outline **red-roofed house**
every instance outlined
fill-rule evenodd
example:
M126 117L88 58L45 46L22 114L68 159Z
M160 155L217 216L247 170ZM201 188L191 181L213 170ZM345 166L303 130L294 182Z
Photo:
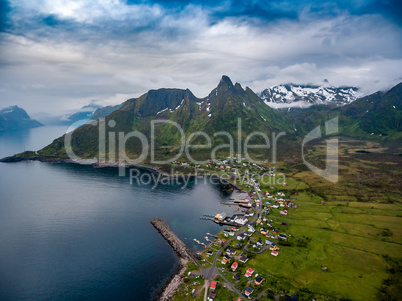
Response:
M238 263L237 262L233 262L232 266L231 267L231 268L233 272L237 269L238 265Z
M213 292L215 291L217 283L216 281L211 281L210 287L210 291Z
M248 268L250 269L247 269L245 276L248 277L249 277L253 274L254 270L252 268Z

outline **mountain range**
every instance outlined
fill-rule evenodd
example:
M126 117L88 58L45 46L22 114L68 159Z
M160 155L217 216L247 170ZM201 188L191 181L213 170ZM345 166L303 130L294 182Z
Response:
M264 101L268 105L274 108L293 108L291 107L305 108L317 104L327 104L339 106L351 103L360 95L358 87L341 87L323 86L305 85L287 84L285 85L279 85L273 86L264 90L258 94Z
M39 122L30 118L30 117L25 110L16 106L11 106L0 110L0 131L27 129L41 126L43 125Z
M325 106L313 106L304 110L295 110L289 114L294 120L295 126L300 133L305 134L319 124L324 124L325 121L337 116L339 117L339 134L341 135L363 139L397 140L402 138L401 131L402 111L401 113L402 91L402 82L388 91L384 92L380 91L370 95L360 98L350 104L341 107L333 108Z
M235 86L227 76L223 76L216 88L205 98L197 98L189 89L165 89L151 90L138 98L129 99L118 109L106 116L106 125L113 119L114 125L111 131L126 133L133 131L138 131L142 133L150 140L152 133L152 122L160 120L167 120L177 123L183 130L186 137L197 131L202 131L211 137L211 145L215 146L229 143L227 136L213 134L223 131L228 132L233 138L233 144L237 145L238 140L242 141L251 133L257 129L263 133L281 132L285 131L289 134L284 140L292 141L291 136L295 136L291 118L269 107L249 88L244 89L237 82ZM77 155L83 158L92 158L98 156L99 130L99 125L86 124L74 131L72 138L72 146ZM155 126L155 152L160 156L167 155L179 149L182 136L176 127L166 121ZM37 152L41 155L48 157L67 158L64 147L64 137L59 137L52 144ZM135 158L141 154L142 146L137 139L129 139L126 144L126 151ZM199 136L194 139L193 144L205 144L206 140ZM238 118L242 119L240 139L238 139ZM249 142L256 143L263 142L261 137L256 137ZM109 138L107 134L105 145L109 145Z
M346 105L336 107L319 105L305 109L286 111L273 109L248 87L244 88L238 83L234 84L227 76L223 76L218 85L204 98L197 98L189 89L165 89L151 90L137 98L129 99L118 108L105 117L106 131L106 153L110 154L110 146L118 147L117 133L124 135L133 131L141 132L149 142L153 134L155 138L154 151L158 157L170 156L179 149L182 136L172 122L176 123L182 127L186 139L193 133L202 131L210 137L212 147L227 144L230 139L220 132L227 132L233 139L233 144L237 145L239 141L243 143L247 136L256 131L263 133L271 137L272 133L287 133L279 140L283 149L289 150L299 143L308 132L335 116L339 117L339 131L335 134L364 139L372 139L384 141L397 140L401 138L401 105L402 83L386 92L379 92L356 100ZM71 144L76 155L82 158L93 158L98 156L99 134L99 123L84 124L72 133ZM68 159L62 136L36 154L32 153L20 154L19 158ZM142 152L142 145L137 138L131 138L126 141L126 151L130 158L138 158ZM198 135L191 142L198 145L207 145L206 138ZM249 144L261 144L266 143L260 135L254 135ZM189 149L200 156L205 155L202 150L193 147ZM256 156L267 156L267 150L255 151ZM220 151L227 154L229 148L222 147ZM241 118L241 129L239 135L238 118ZM152 134L152 125L158 122Z

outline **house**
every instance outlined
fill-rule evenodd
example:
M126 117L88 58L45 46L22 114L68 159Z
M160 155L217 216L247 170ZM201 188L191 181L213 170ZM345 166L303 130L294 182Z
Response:
M234 256L236 253L236 251L229 247L226 251L226 254L230 256Z
M276 205L271 205L271 208L275 208L275 209L279 208L279 206L275 204Z
M225 264L230 261L231 257L226 254L226 256L225 254L222 260L222 264Z
M234 220L235 223L241 225L245 225L248 221L248 219L246 217L236 216Z
M262 277L258 275L257 277L256 275L255 284L256 285L261 285L262 283L265 279Z
M245 291L245 295L250 298L252 298L252 294L254 290L253 289L252 287L246 287Z
M241 248L242 244L241 242L237 242L235 246L237 248Z
M247 277L247 278L251 276L254 272L255 271L251 268L248 268L246 272L245 277Z
M271 254L272 255L274 256L278 256L280 254L276 251L272 251Z
M238 265L238 263L237 262L233 262L233 265L232 263L231 268L233 272L237 269Z
M254 233L255 231L254 227L250 226L247 231L250 233Z
M241 240L240 241L245 239L245 236L243 232L242 234L241 234L237 236L237 240Z
M287 223L286 222L282 222L281 225L283 226L287 226Z
M280 250L279 249L279 247L275 245L272 245L268 248L272 251Z
M287 210L283 210L283 211L278 212L282 215L287 215Z
M211 281L210 288L210 292L215 292L216 286L217 286L217 282L215 281Z
M269 245L273 245L274 247L275 243L275 242L268 239L266 239L265 242L265 244Z
M248 257L244 256L246 255L241 255L240 259L238 260L242 263L246 263L248 261Z
M286 295L285 296L286 300L289 301L298 301L299 299L298 295L294 294L290 295L292 296Z
M260 229L260 233L263 235L266 235L267 233L266 229L263 227Z
M211 250L212 249L208 250L206 255L209 256L213 255L213 251Z
M236 281L240 280L240 273L236 273L233 277L233 279L238 280Z
M213 292L209 292L208 296L208 300L211 300L215 298L216 296L217 295Z
M286 240L287 239L287 235L285 233L281 233L277 236L279 236L279 238Z
M215 216L215 219L221 221L225 220L225 219L227 216L228 215L224 212L220 213Z
M260 238L256 243L257 247L262 247L263 246L263 242Z

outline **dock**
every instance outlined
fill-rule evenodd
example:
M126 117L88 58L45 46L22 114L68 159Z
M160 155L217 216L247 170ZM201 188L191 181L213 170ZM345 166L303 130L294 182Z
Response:
M207 215L208 214L201 216L200 219L205 220L210 220L218 224L223 225L235 226L239 226L240 225L234 222L229 221L225 218L223 219L219 219L215 217L217 216Z
M193 240L198 244L200 245L207 246L205 244L194 238Z

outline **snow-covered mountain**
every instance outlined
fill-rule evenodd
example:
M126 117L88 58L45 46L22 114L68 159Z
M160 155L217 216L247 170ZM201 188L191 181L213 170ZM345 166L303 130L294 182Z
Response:
M334 104L338 106L344 105L352 102L357 99L360 95L358 88L354 87L341 87L319 86L287 84L285 85L279 85L273 86L257 94L262 98L267 105L274 108L286 108L297 107L304 108L316 104Z

